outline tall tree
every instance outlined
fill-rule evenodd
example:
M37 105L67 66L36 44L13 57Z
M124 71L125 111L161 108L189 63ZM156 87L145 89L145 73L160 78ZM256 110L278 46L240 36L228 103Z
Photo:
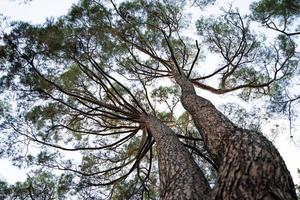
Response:
M281 37L273 46L268 46L250 31L250 21L231 9L218 18L199 19L197 23L198 39L187 37L185 31L189 26L185 7L196 2L182 1L129 1L118 4L113 1L83 0L72 8L68 15L55 20L50 19L45 24L35 26L22 22L12 24L10 32L3 33L1 49L2 89L7 101L11 100L11 93L15 93L18 104L14 112L4 112L5 121L1 125L2 132L9 136L6 153L12 155L19 155L10 148L15 140L39 143L42 150L39 154L33 151L27 158L32 163L75 173L81 178L75 181L81 189L101 187L106 189L99 191L98 198L134 198L155 198L156 166L153 162L157 159L159 172L160 195L161 199L297 199L293 182L284 162L275 147L259 132L239 128L218 111L209 100L197 95L195 87L220 95L225 93L241 91L239 95L245 99L277 94L295 73L299 61L295 53L296 44L287 37ZM190 114L198 132L189 124L190 118L187 113L177 119L175 111L178 100L178 93L174 87L155 87L163 81L156 81L168 77L181 88L180 100L183 106ZM220 57L221 64L215 67L204 68L200 66L200 58L204 56L200 49L206 47L211 55ZM199 166L203 165L204 161L217 171L217 179L212 190L207 180L208 176ZM81 152L82 157L81 161L72 161L65 158L61 151ZM162 106L154 106L156 101L166 103L167 113ZM218 87L208 83L212 80L220 82ZM124 193L124 182L129 188ZM203 5L212 1L195 3Z
M55 163L54 159L59 159L53 153L41 152L37 157L37 163L63 170L74 171L85 177L81 181L82 187L90 186L113 185L128 177L134 170L139 182L138 190L142 190L141 198L148 189L147 185L150 180L153 153L152 147L155 140L160 176L160 196L164 199L207 199L210 188L202 172L187 150L172 130L149 113L148 107L154 109L149 101L144 103L146 96L146 87L143 92L145 96L137 95L139 91L131 92L126 86L111 75L114 70L114 54L122 53L124 47L113 39L109 39L112 33L118 32L111 25L113 15L100 5L95 4L91 6L89 1L83 1L80 6L74 7L69 16L56 22L48 21L45 27L39 26L35 27L24 23L17 24L12 32L3 36L3 42L7 43L3 49L4 67L8 67L8 72L4 79L8 88L15 90L22 96L24 105L20 105L20 113L31 128L31 132L24 126L24 122L19 119L8 121L3 126L28 139L43 145L66 151L85 151L81 167L74 167L67 162L63 165ZM91 30L85 30L90 24L101 19ZM91 34L92 29L97 32L96 36ZM91 21L83 22L87 16ZM61 140L69 145L61 145ZM25 107L31 107L28 112ZM103 27L108 31L101 31Z

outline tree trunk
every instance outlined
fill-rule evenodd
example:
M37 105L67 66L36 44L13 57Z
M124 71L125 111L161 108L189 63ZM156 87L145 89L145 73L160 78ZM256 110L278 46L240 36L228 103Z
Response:
M172 130L156 118L152 116L148 116L144 118L146 127L155 139L158 153L158 160L160 180L160 196L162 200L188 200L186 199L195 200L208 199L210 192L210 188L207 181L204 176L203 172L201 170L197 165L191 155L179 140L178 138Z
M214 107L210 101L197 95L194 88L193 84L187 80L184 76L179 75L174 78L181 88L181 101L184 107L191 115L196 126L201 131L206 146L215 164L219 167L218 174L218 180L211 194L211 200L223 200L246 199L252 200L263 199L265 200L278 199L286 200L297 199L292 179L288 170L282 158L277 150L270 141L262 135L254 131L245 130L239 128Z

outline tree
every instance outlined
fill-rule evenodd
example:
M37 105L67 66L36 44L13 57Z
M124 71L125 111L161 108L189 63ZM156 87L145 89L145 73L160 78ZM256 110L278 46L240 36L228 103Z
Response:
M161 2L135 0L117 4L112 1L83 0L77 5L73 6L69 14L56 20L50 19L43 25L32 25L22 22L12 23L10 32L3 33L0 51L2 74L2 88L7 105L11 99L11 93L15 93L18 103L14 113L5 110L1 130L8 136L5 153L15 157L22 155L11 148L16 140L27 146L31 141L40 145L41 152L28 152L25 157L31 163L74 173L79 177L73 181L81 191L90 198L125 198L156 199L158 179L155 159L158 163L159 177L159 194L162 199L297 199L294 184L284 162L275 147L260 132L243 129L234 124L218 111L209 100L198 95L194 87L220 95L231 92L235 92L244 99L258 98L266 95L279 96L281 87L289 83L289 78L295 75L299 61L295 52L296 44L286 36L281 36L271 47L264 43L260 37L250 31L250 18L244 19L237 11L230 9L218 18L202 18L197 21L198 40L184 36L184 31L188 26L184 8L188 4L202 2L168 1ZM222 64L205 70L200 58L205 56L200 50L208 46L206 53L220 57ZM81 161L66 159L62 151L81 152ZM187 112L176 118L175 110L179 99ZM156 86L162 83L156 80L170 78L175 86ZM211 190L208 178L215 173L218 177ZM217 87L209 84L210 79L220 83ZM165 103L166 107L154 105L156 101L160 103ZM89 193L88 187L98 191ZM204 167L212 172L204 171Z
M286 0L281 1L275 0L262 0L252 4L251 7L253 14L253 18L258 21L259 21L264 25L271 29L279 32L287 36L294 36L300 34L299 27L300 23L297 23L297 19L300 14L300 2L297 0L296 1ZM297 27L293 30L290 30L295 27Z
M298 200L300 199L300 185L296 185L296 191L298 196ZM300 170L298 168L297 173L298 171L298 176L300 174Z
M33 174L37 174L31 178L30 176L23 182L17 182L13 185L9 185L9 184L3 181L0 182L1 186L1 199L16 199L20 200L29 199L33 200L36 199L43 199L47 200L60 199L66 199L66 197L71 195L69 192L71 189L68 184L72 179L71 175L62 174L59 178L50 172L44 171L37 171Z
M289 40L298 38L296 37L300 34L299 29L300 25L298 20L300 12L300 1L292 1L286 0L282 1L264 0L260 0L262 1L255 2L251 4L252 15L251 18L259 22L264 26L271 30L279 32L281 35L277 36L279 40L283 40L282 45L286 46L285 37ZM297 116L297 112L294 108L299 101L300 98L299 93L292 92L294 91L287 89L278 94L274 95L271 99L269 108L271 112L272 111L283 113L287 115L290 122L290 137L293 138L292 131L293 125L293 121Z
M9 195L10 191L8 187L8 184L4 181L1 180L0 183L0 198L3 199L4 199Z

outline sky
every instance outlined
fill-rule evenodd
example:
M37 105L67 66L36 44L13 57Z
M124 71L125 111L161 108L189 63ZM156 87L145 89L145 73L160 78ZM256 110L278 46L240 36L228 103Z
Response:
M68 10L71 6L72 4L77 2L77 0L34 0L31 2L27 4L22 3L23 0L0 0L0 13L4 15L5 16L9 16L14 20L24 20L28 22L36 23L40 23L44 22L46 18L53 17L57 17L66 14Z
M0 0L0 13L8 17L12 20L21 20L29 22L36 24L44 22L46 18L53 17L57 17L66 14L72 4L77 2L77 0L34 0L28 4L20 3L23 0ZM300 179L297 173L297 168L300 168L300 159L298 158L300 154L300 149L299 145L292 142L289 136L287 127L287 120L274 120L269 124L263 127L263 132L269 132L271 128L275 124L281 124L282 129L276 139L275 144L285 161L293 177L296 184L300 184ZM26 177L26 170L21 170L11 165L10 161L6 160L0 160L0 179L4 179L11 183L24 180ZM238 6L242 10L247 11L247 7L244 0L234 0L232 6ZM205 92L204 96L208 98L211 94ZM227 2L225 6L228 5L228 0L224 1ZM233 99L233 101L238 101L237 99Z
M0 0L0 13L12 20L24 20L28 22L37 24L42 23L48 18L53 17L58 17L62 15L67 14L67 12L70 8L72 4L77 2L77 0L34 0L28 4L20 3L23 0ZM4 179L9 182L13 183L17 181L22 181L26 179L26 170L22 170L17 167L12 166L11 162L6 159L2 159L4 160L0 160L0 179Z

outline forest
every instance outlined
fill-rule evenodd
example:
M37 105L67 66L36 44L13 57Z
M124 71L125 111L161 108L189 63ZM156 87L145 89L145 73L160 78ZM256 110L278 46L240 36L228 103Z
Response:
M63 17L47 19L44 24L34 24L22 21L10 21L1 15L0 52L0 158L9 158L16 167L32 169L25 181L10 184L0 179L0 199L100 199L225 200L297 200L300 189L293 180L284 160L268 135L262 131L262 120L259 113L264 112L268 121L277 116L286 116L290 125L286 133L291 139L299 137L292 127L296 120L300 97L299 88L300 67L299 62L300 0L265 0L253 1L250 5L248 14L241 13L234 3L228 5L222 0L131 0L125 1L103 0L79 0ZM252 114L231 98L258 107ZM205 10L217 5L224 5L215 13L205 14ZM214 105L215 96L221 97L222 106Z

